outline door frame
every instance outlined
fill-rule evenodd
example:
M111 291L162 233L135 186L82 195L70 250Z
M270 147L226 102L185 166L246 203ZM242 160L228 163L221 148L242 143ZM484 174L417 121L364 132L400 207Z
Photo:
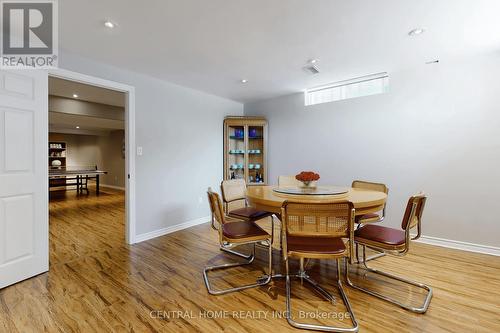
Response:
M48 76L108 89L125 93L125 143L126 147L125 152L125 173L127 178L125 184L125 239L127 244L132 244L136 243L136 202L135 179L135 166L136 162L135 157L136 146L135 137L135 87L129 85L92 76L64 69L52 69L48 71Z

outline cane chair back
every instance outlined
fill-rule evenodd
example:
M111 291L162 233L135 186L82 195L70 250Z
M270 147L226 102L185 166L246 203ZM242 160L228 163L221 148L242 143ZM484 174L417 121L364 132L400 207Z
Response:
M232 179L230 180L226 180L222 181L221 185L222 195L225 202L230 202L238 200L244 200L246 197L246 184L245 180L241 179Z
M411 197L408 201L403 218L401 226L403 230L409 230L417 227L418 232L420 237L421 221L423 212L427 198L424 194L419 194Z
M211 225L214 230L218 230L218 229L220 225L220 223L216 218L215 213L216 209L212 201L211 194L211 188L208 188L207 194L208 200L209 205L211 214ZM218 227L217 225L216 227L216 223L219 225Z
M349 238L349 254L354 253L354 205L350 202L320 203L313 203L284 201L282 208L282 234L285 236L284 249L285 254L287 250L286 241L286 236L305 237L314 237Z
M356 188L370 190L381 192L388 193L388 188L385 184L372 182L363 181L359 180L356 180L352 182L352 188Z
M221 225L225 224L226 223L225 216L222 205L222 203L218 194L214 192L211 188L208 188L207 194L210 207L213 219Z
M246 201L246 183L244 179L233 179L229 180L223 180L221 183L221 188L222 198L224 202L224 206L226 213L232 210L245 207L247 206Z
M285 223L287 235L300 236L308 237L312 236L319 237L349 237L352 204L350 202L334 203L313 203L287 202L284 204L285 210Z
M295 176L290 176L280 175L282 176L278 176L278 186L283 187L287 187L298 186L300 181L296 180Z

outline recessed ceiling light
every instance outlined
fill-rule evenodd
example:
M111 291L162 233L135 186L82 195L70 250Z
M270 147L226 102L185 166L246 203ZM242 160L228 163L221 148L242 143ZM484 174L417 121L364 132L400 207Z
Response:
M241 83L246 83L249 81L247 79L243 79L242 78Z
M317 63L317 59L313 59L309 60L310 65L311 64L313 64Z
M77 94L73 94L73 98L78 98L79 96Z
M104 25L106 28L113 29L116 25L116 24L109 20L106 20L104 23Z
M77 126L76 125L76 129L79 129L81 127Z
M425 32L425 29L421 28L418 28L414 29L408 32L409 37L410 36L414 36L419 35Z

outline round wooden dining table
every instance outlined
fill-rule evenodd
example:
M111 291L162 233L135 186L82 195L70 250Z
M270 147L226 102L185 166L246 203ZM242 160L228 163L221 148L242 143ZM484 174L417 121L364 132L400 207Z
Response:
M382 192L355 188L345 187L346 193L331 195L299 195L280 193L276 192L277 186L249 186L247 189L247 199L250 205L260 210L281 214L281 206L285 200L296 201L302 201L314 203L332 202L349 201L353 203L356 215L362 215L370 213L374 213L382 210L387 198L387 194Z

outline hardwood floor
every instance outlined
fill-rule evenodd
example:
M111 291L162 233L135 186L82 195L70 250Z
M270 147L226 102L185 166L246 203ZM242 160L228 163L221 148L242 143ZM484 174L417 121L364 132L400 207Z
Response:
M50 208L49 212L50 228L50 262L51 266L72 261L92 253L114 248L124 244L124 237L125 233L124 224L125 201L124 192L102 187L100 197L95 197L95 188L89 185L90 194L77 196L76 191L51 191L50 196Z
M222 296L209 296L202 280L202 269L206 264L238 260L218 251L217 236L208 223L132 246L123 243L123 194L107 190L98 198L92 195L77 198L68 193L68 200L51 200L51 271L0 291L0 332L249 332L295 332L280 315L284 310L284 280L275 280L268 286ZM414 243L408 256L402 258L384 257L376 260L372 265L431 285L434 289L434 295L428 312L424 315L414 314L350 288L345 288L360 325L360 332L500 332L500 258ZM331 318L319 320L324 324L338 324L333 317L346 312L340 300L334 307L301 285L299 281L293 281L293 307L303 309L303 314L310 316L326 313ZM261 274L260 267L264 267L265 251L258 248L255 265L212 275L217 286L247 282ZM310 265L310 275L334 294L335 267L333 263L313 261ZM360 274L359 281L413 302L421 301L422 295L415 290L390 284L386 281L368 281ZM278 250L273 258L277 263L274 270L280 270ZM340 322L348 326L349 320L345 318Z

